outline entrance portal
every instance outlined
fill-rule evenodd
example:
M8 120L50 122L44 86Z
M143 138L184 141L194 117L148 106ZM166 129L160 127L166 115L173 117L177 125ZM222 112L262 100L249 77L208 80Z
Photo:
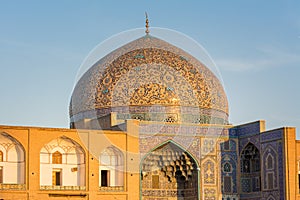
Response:
M198 200L198 174L196 161L185 151L175 144L169 142L164 144L148 154L142 162L141 176L142 188L142 200L151 200L155 199L160 200L173 200L177 199L184 200Z

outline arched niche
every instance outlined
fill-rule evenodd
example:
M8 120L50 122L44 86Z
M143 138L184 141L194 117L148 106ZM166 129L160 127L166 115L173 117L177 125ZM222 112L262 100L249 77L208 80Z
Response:
M0 134L0 149L1 153L0 168L0 183L3 184L25 184L25 152L24 148L20 142L12 136L7 133L3 132L1 133Z
M85 153L82 147L76 142L68 137L63 136L53 140L49 142L43 146L40 152L40 183L41 189L65 189L69 187L69 186L73 186L72 189L84 189L85 183L85 171L86 167L85 158Z
M154 149L144 156L141 162L141 196L144 198L155 198L159 197L172 198L177 197L181 199L199 199L198 183L198 179L199 175L198 170L198 165L196 161L191 154L172 141L167 142L162 144Z
M241 152L240 156L240 160L241 184L241 192L244 193L248 193L261 191L261 163L260 152L259 150L253 143L249 142L243 149Z
M122 152L116 147L111 145L107 147L100 153L99 158L99 185L100 189L102 189L106 187L110 187L111 190L115 189L117 190L121 189L124 185L124 156Z

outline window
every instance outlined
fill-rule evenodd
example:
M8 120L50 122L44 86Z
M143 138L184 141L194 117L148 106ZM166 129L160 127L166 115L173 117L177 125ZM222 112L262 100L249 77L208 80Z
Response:
M110 171L108 170L101 170L101 185L102 187L106 187L110 186L109 181L110 179L109 174L110 176Z
M44 144L40 151L40 155L39 164L40 168L39 173L39 185L42 190L47 186L52 186L48 189L58 190L62 189L61 186L65 187L66 186L77 186L84 187L86 184L86 160L85 158L86 154L82 147L78 143L71 139L64 136L55 138L49 142Z
M250 161L248 160L242 160L241 167L242 167L241 171L245 173L250 173Z
M52 185L59 186L63 185L62 184L62 174L61 169L53 169L52 174Z
M254 145L250 143L244 149L241 154L241 172L246 173L259 172L260 170L260 155L258 150Z
M4 152L0 151L0 162L3 162L3 153Z
M259 158L257 158L253 160L253 168L254 166L253 170L252 168L253 172L259 172L260 170L260 162Z
M52 164L62 164L62 154L58 151L57 151L53 153L52 156Z
M230 173L231 171L231 165L229 163L225 163L223 167L223 171L227 173Z
M241 165L241 172L242 180L241 178L242 192L248 193L251 192L257 192L261 190L260 179L261 179L260 174L261 167L260 158L260 153L258 149L254 144L250 143L245 146L245 147L242 151L240 156L241 156L240 162L241 161L240 167Z
M124 184L124 167L123 156L122 152L118 149L112 146L108 147L102 151L99 157L99 186L102 187L106 187L123 186Z
M229 176L225 176L224 179L224 187L223 185L224 189L224 192L227 193L231 193L232 183L231 177Z

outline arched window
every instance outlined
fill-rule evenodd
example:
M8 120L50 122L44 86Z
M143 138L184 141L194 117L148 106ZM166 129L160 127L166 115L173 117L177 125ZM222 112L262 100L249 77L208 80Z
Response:
M58 151L57 151L53 153L52 156L52 164L62 164L62 154Z
M112 146L110 146L103 150L100 155L99 178L99 186L102 187L112 187L123 186L124 166L123 156L122 152L118 149Z
M0 151L0 162L3 162L3 153L4 152Z
M258 149L251 143L250 143L242 150L241 155L241 160L240 158L241 164L241 180L242 192L246 193L253 192L257 192L261 190L261 186L260 181L261 180L260 173L260 153Z
M40 190L47 190L49 189L54 190L64 190L71 186L78 190L84 190L85 188L86 165L85 162L85 153L82 147L78 143L71 139L64 136L53 139L47 143L41 148L40 153Z
M260 156L259 151L253 144L249 143L244 149L241 154L241 171L242 173L246 173L259 172L260 170Z

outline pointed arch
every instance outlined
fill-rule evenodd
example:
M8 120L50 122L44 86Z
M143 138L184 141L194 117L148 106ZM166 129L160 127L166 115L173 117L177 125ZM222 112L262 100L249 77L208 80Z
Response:
M154 191L161 191L163 197L167 197L173 193L180 197L187 195L187 191L190 191L189 196L199 198L198 184L199 176L198 170L199 166L196 159L194 159L192 155L182 147L171 140L169 140L154 148L142 157L140 166L141 176L140 187L142 196L149 198L155 198L156 196ZM167 193L163 192L167 189L173 192Z
M124 185L124 155L121 150L116 147L112 145L107 147L100 153L99 158L99 186L101 191L103 187L110 187L111 189L122 190L122 189Z
M157 145L151 149L150 150L150 151L143 155L141 159L140 168L141 170L142 163L146 157L160 147L166 144L171 143L177 146L184 151L190 156L192 157L196 164L198 169L200 168L200 165L198 161L195 156L181 145L178 143L172 140L167 140L163 142L158 145Z
M252 143L250 141L243 149L240 156L241 158L241 171L242 173L246 173L259 172L260 170L260 153L259 149Z
M269 144L268 144L265 149L263 153L264 154L270 153L270 150L272 152L276 152L274 148Z
M262 157L263 157L265 168L267 170L273 170L277 164L277 154L274 148L270 145L268 145L265 149L265 150Z
M78 190L80 189L84 189L85 183L85 170L86 166L85 161L85 152L81 145L72 139L65 136L61 136L50 141L43 146L40 151L40 188L44 189L48 188L60 190L61 189L65 189L65 187L72 186Z
M99 157L100 163L101 165L112 166L116 166L123 165L124 156L122 152L116 147L112 145L103 150L100 154L100 159Z
M22 144L15 138L8 133L4 132L3 132L1 133L0 134L0 150L2 155L0 155L1 159L0 162L1 171L0 178L2 183L5 184L7 183L12 184L25 184L25 150Z
M276 169L278 165L278 160L277 153L273 147L269 144L265 147L265 148L264 152L262 156L263 170L264 168L263 178L264 188L267 189L271 189L278 188L278 175Z
M241 186L242 193L247 193L261 191L261 172L260 174L261 168L261 164L260 151L253 143L249 142L242 150L240 154L240 163L241 169L240 167L241 175L241 180L240 178L242 188Z

